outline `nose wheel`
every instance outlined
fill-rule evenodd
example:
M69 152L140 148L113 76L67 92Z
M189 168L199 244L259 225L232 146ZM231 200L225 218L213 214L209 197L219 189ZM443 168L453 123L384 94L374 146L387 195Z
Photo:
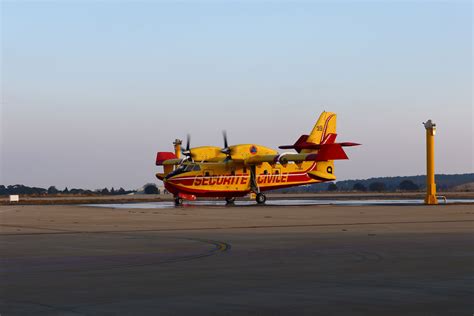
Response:
M257 193L256 198L256 202L261 205L265 204L266 200L266 196L262 193Z
M225 198L226 204L227 205L233 205L235 202L235 197L227 197Z
M175 196L174 203L175 201L175 206L181 206L183 203L183 198L182 198L178 196L176 198Z

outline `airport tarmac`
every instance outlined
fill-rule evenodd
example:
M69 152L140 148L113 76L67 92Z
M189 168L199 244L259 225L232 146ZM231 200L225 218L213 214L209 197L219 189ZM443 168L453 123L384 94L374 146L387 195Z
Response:
M0 206L0 315L116 315L342 315L472 315L474 311L474 210L473 204L428 206L420 205L374 205L283 205L253 206L196 205L192 207L146 208L106 208L64 205L30 205Z

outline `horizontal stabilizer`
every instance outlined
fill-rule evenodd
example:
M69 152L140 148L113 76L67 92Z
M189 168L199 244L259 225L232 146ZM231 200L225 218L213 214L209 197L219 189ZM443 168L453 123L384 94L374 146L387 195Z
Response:
M336 138L338 134L332 133L326 135L321 144L318 144L307 142L308 135L302 135L294 145L287 145L279 146L280 149L295 149L299 154L303 150L318 150L327 145L338 144L343 147L356 146L361 144L351 142L335 143Z
M319 151L316 156L316 161L342 160L347 159L349 159L348 158L341 145L336 143L332 144L322 145Z
M357 146L362 145L358 143L348 142L342 142L344 143L339 143L342 147L346 147Z
M309 136L310 135L301 135L297 141L292 145L283 145L278 147L281 149L295 149L298 153L308 145L313 143L308 143L307 140Z

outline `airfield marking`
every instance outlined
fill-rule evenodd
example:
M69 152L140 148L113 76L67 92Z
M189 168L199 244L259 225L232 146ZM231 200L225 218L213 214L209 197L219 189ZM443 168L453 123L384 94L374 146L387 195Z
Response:
M428 221L410 221L388 222L367 222L345 223L310 224L275 225L265 225L243 226L220 227L174 228L170 228L137 230L93 231L76 231L60 230L56 232L47 232L25 233L0 233L0 236L30 235L39 235L84 234L98 234L117 233L140 232L158 232L189 231L212 230L239 229L252 229L275 228L312 227L352 226L375 225L404 224L425 224L448 223L455 223L474 222L474 220L469 219L465 220L450 220ZM6 225L0 224L0 226L8 226ZM12 226L15 227L22 227L20 226ZM34 228L32 227L24 227L27 228Z
M36 269L30 270L25 269L16 271L14 270L8 272L8 268L4 268L0 269L1 272L15 273L28 274L28 273L33 274L40 272L62 271L75 272L87 270L88 271L96 271L116 269L130 268L165 264L195 260L219 254L227 251L232 248L231 244L222 241L207 239L187 237L167 237L159 236L159 238L181 240L186 240L208 244L214 246L214 248L200 253L173 257L155 261L148 259L148 262L134 263L126 263L128 262L114 264L114 258L121 260L121 255L104 256L100 255L90 256L78 256L81 258L93 258L95 257L107 260L107 262L102 262L102 264L107 263L107 266L91 267L90 266L82 267L61 268L54 264L46 269L34 270ZM140 258L140 254L135 254L133 259ZM59 259L63 257L51 257L52 260ZM65 256L69 258L74 258L74 256ZM160 253L152 253L153 256ZM3 262L4 266L7 262L6 260ZM144 261L148 258L144 257ZM136 237L136 235L130 235ZM107 259L109 257L112 259Z

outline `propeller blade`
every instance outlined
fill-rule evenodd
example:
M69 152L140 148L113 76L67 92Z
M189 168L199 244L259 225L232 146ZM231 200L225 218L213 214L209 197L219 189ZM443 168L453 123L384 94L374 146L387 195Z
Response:
M232 159L231 156L231 151L228 145L227 134L225 130L223 132L224 146L224 147L225 148L221 149L221 152L227 155L226 161Z
M224 148L228 148L227 134L225 130L221 133L223 133L224 144Z
M187 134L186 150L187 151L191 150L190 149L190 142L191 138L190 134Z
M192 156L190 148L190 143L191 139L190 134L187 134L186 142L186 146L184 150L183 147L181 150L182 154L186 156L187 157L186 160L192 160Z

